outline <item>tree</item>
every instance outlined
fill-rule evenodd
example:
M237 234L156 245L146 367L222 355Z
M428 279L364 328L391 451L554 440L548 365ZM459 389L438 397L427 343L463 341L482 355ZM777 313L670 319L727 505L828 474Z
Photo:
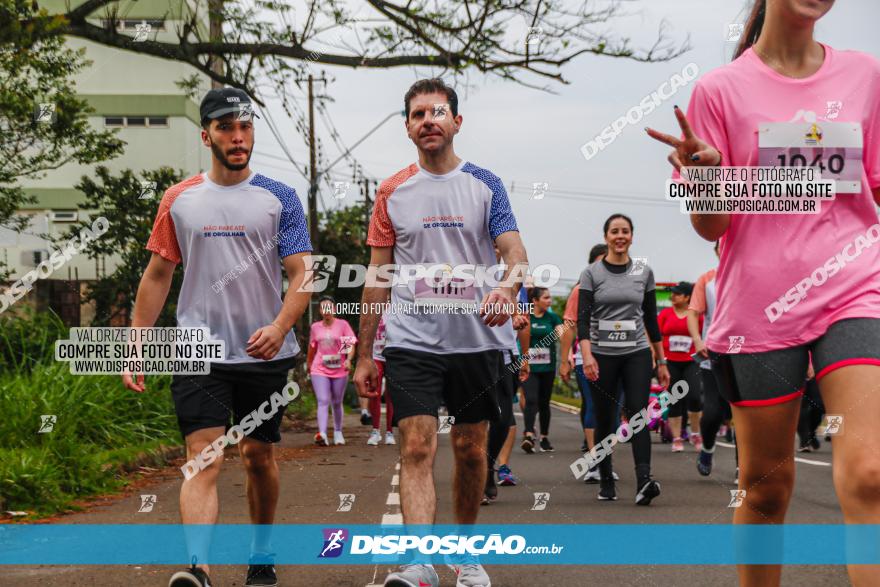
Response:
M0 226L17 231L23 230L27 224L28 218L14 216L24 204L34 201L19 184L22 180L40 178L47 172L69 163L90 164L113 158L122 151L123 143L112 132L95 130L89 125L88 115L91 111L86 102L76 97L71 77L89 64L79 52L65 47L63 40L57 33L64 21L48 20L44 12L39 19L30 4L19 0L0 0L0 149Z
M612 1L594 9L590 1L568 2L561 0L487 0L477 3L466 0L411 0L404 3L375 0L356 5L338 0L305 0L296 4L277 0L256 0L252 3L209 1L212 22L222 10L223 35L218 39L216 27L206 27L205 5L182 2L183 20L174 42L145 39L137 41L116 31L120 0L87 0L60 16L60 25L46 32L53 35L71 35L112 47L187 63L219 83L244 89L260 103L254 91L268 80L287 106L287 88L314 63L355 68L428 67L457 74L472 70L535 87L535 79L566 83L560 68L581 55L590 54L649 62L673 59L689 49L687 39L678 46L666 37L662 24L655 43L646 49L631 48L629 39L604 33L597 27L625 14L621 1ZM529 32L518 37L506 33L515 20ZM21 26L29 26L49 16L27 17ZM103 27L88 19L103 19Z
M152 254L146 247L161 198L166 189L182 180L187 175L182 171L177 172L167 167L141 172L140 176L127 169L113 176L106 167L100 166L95 169L95 179L84 176L76 187L86 195L83 208L95 211L93 217L105 217L109 222L109 229L103 236L90 244L87 255L91 258L115 256L120 260L112 274L99 277L95 282L90 284L86 300L96 302L96 314L92 326L128 324L140 280ZM175 326L176 303L182 280L182 271L176 271L167 300L155 326ZM91 224L90 220L72 228L62 241Z
M342 288L338 287L340 265L345 264L354 264L365 267L369 265L370 249L366 244L367 220L368 216L363 201L347 207L328 210L320 214L319 220L321 239L321 255L331 255L336 257L336 269L332 278L330 279L326 290L317 295L330 295L339 303L360 303L363 287L350 287ZM339 315L351 323L356 332L358 328L359 315Z

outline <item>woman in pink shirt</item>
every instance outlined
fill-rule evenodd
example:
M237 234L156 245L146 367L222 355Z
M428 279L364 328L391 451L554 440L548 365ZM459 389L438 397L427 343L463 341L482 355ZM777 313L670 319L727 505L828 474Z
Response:
M812 166L820 169L823 179L836 179L836 199L822 201L819 214L690 214L693 227L706 240L720 239L716 314L706 342L722 395L732 403L740 455L739 488L746 490L742 506L734 510L736 524L783 524L795 477L794 438L810 355L828 414L844 414L846 432L833 441L833 479L846 524L880 524L880 429L875 422L880 409L880 232L875 204L880 198L880 61L865 53L835 50L813 39L815 23L834 5L832 0L758 0L750 16L734 62L704 75L693 90L687 118L676 106L675 111L683 134L682 139L649 129L650 136L675 148L668 158L674 166ZM779 585L781 566L739 566L742 585ZM878 566L849 565L849 576L855 585L880 585Z
M328 408L332 405L334 424L334 445L344 445L345 441L342 433L343 417L343 401L350 368L356 349L357 339L349 323L345 320L336 318L334 314L335 303L330 296L321 297L319 305L322 320L311 324L307 363L310 367L310 374L313 388L318 401L317 414L319 432L315 435L315 443L322 446L329 446L327 434Z

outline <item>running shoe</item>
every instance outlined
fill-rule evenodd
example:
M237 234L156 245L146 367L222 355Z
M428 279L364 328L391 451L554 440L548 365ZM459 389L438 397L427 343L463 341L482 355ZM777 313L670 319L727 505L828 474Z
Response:
M683 452L684 448L683 439L681 438L674 438L672 442L671 452L675 453L679 452Z
M652 499L660 495L660 484L650 478L642 484L636 496L635 501L636 505L648 505L651 503Z
M386 445L396 445L396 441L392 431L387 431L385 437L385 441L384 441Z
M326 436L323 433L319 432L315 434L314 440L315 444L319 446L330 446Z
M540 448L541 452L554 452L554 449L549 440L546 436L541 439L540 444Z
M398 570L388 575L384 583L384 587L439 587L439 578L435 570L432 565L422 564L411 564L409 565L401 565Z
M690 435L690 442L693 447L698 451L702 450L703 443L702 438L700 433L695 433Z
M598 494L597 499L601 501L614 501L618 500L616 492L615 484L613 480L609 481L602 480L600 483L600 490Z
M264 564L253 564L248 567L247 577L245 587L277 587L278 582L274 565Z
M381 434L380 431L374 428L371 433L367 441L367 445L373 446L377 446L380 442L381 438Z
M797 452L804 452L808 453L813 451L811 443L808 441L806 442L802 442L799 446L797 450L799 451Z
M177 572L170 578L168 587L212 587L208 575L201 569L194 565L189 569Z
M527 435L522 438L521 447L526 453L530 454L534 453L535 446L533 437Z
M598 468L593 468L588 470L588 471L584 478L584 482L587 484L597 484L600 482L601 478Z
M587 446L587 444L586 439L582 444L581 448L581 452L584 453L590 452L588 451L590 450Z
M449 565L457 576L456 587L491 587L491 581L481 564L475 564Z
M661 441L665 444L672 442L673 438L669 428L668 422L661 420L660 429Z
M510 469L507 465L501 465L498 470L498 484L502 486L513 486L517 485L517 479L512 473Z
M342 431L336 430L334 430L334 445L344 445L346 444Z
M728 431L728 427L725 425L721 425L716 435L716 437L726 437Z
M361 425L367 426L372 424L372 419L371 414L367 411L363 411L362 409L360 420Z
M484 493L487 498L492 502L493 502L497 499L498 491L494 476L494 470L490 468L488 472Z
M704 450L701 450L697 460L697 469L700 475L705 476L709 476L711 473L713 461L713 454L709 453Z
M813 449L813 450L817 450L820 448L821 444L818 438L819 437L813 436L810 441L810 444Z

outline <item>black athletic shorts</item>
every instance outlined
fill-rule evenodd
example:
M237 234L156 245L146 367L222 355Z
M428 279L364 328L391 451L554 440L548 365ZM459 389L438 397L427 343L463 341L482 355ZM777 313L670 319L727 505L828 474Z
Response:
M455 418L454 423L474 423L499 419L500 411L497 399L497 387L505 373L501 351L495 350L467 353L456 353L442 354L386 347L383 353L386 359L385 378L394 408L394 424L410 416L423 415L437 417L441 402L446 406L448 415Z
M171 389L179 426L184 437L198 430L215 427L223 427L228 430L231 424L238 424L246 416L271 398L272 394L281 391L287 383L287 373L294 365L294 358L237 364L212 364L210 375L173 375ZM248 437L268 443L280 442L280 425L286 406L283 406L268 420L259 425Z
M734 406L756 406L777 404L796 399L803 395L809 361L811 356L817 382L834 369L856 364L880 365L880 319L864 318L843 319L832 324L822 336L812 342L794 347L758 353L724 354L709 352L713 372L716 376L720 394Z

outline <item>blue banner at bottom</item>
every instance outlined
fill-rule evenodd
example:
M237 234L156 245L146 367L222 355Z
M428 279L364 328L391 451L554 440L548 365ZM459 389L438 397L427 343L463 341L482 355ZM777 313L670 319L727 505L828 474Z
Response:
M880 564L880 525L796 525L774 526L641 524L637 525L436 525L432 526L328 525L142 525L0 525L0 565L123 565L180 564L193 560L210 564L245 564L259 561L251 551L251 544L271 545L262 549L272 552L270 560L279 565L358 564L426 562L438 564L473 561L496 565L692 565L781 564L815 565ZM661 536L688 536L688 548L667 549Z

